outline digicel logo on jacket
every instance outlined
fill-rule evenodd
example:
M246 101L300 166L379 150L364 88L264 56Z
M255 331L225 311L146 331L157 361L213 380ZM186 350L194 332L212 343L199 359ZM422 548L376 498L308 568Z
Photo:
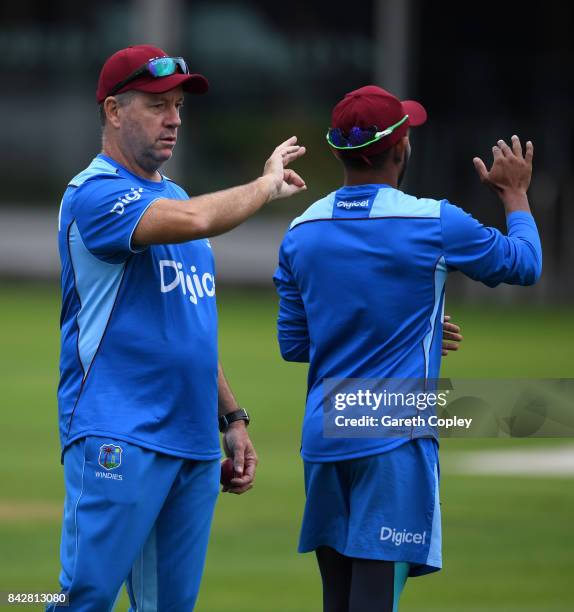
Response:
M342 200L338 201L336 205L337 208L343 208L347 210L358 209L365 209L369 208L369 200L368 199L364 200L346 201Z
M208 272L201 274L194 265L189 266L190 273L184 271L183 263L173 260L159 260L160 278L160 288L162 293L168 293L178 288L180 288L184 296L189 296L189 300L194 304L197 304L199 299L206 297L211 298L215 297L215 280L214 275Z

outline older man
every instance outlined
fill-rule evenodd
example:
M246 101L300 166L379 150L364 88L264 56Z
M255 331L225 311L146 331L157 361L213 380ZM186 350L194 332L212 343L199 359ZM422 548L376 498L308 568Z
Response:
M184 60L143 44L118 51L104 63L96 90L103 126L103 151L70 182L62 200L59 218L59 244L62 264L61 375L59 390L59 417L66 490L61 551L61 588L69 594L70 609L99 612L111 609L125 579L132 604L136 610L193 610L198 591L220 475L218 421L226 454L233 459L235 474L225 489L240 494L252 486L257 458L246 431L248 413L239 407L218 364L214 263L208 237L226 232L241 223L271 200L288 197L306 188L303 180L286 166L306 152L293 137L277 147L265 165L263 175L248 184L193 198L158 170L171 157L176 143L184 92L203 95L209 87L205 76L190 73Z

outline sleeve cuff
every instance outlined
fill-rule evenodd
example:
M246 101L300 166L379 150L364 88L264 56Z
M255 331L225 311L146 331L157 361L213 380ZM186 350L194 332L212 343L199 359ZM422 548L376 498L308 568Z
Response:
M530 212L522 211L515 211L506 216L506 221L508 229L512 225L517 221L524 220L531 223L535 225L534 217Z

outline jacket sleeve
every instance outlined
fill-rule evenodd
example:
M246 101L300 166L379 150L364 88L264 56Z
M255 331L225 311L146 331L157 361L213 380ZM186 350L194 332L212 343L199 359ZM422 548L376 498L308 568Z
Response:
M127 179L119 178L105 178L101 180L89 180L79 187L74 199L73 212L83 242L92 255L108 263L122 263L132 254L141 252L147 249L135 249L132 244L132 236L138 224L150 205L159 198L157 191L153 191Z
M446 263L450 268L459 270L472 279L482 282L491 288L501 283L524 285L532 285L539 279L542 269L542 251L539 235L534 219L529 212L513 212L507 216L507 235L492 227L486 227L460 208L444 200L441 204L441 218L444 254Z
M309 352L310 342L306 314L301 294L293 276L287 253L287 244L288 237L285 238L279 252L279 264L273 278L279 297L278 334L278 341L282 357L287 361L302 362L309 362Z

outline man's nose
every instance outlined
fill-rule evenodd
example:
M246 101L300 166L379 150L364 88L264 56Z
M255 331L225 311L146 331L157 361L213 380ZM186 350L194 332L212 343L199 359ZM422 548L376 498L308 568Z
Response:
M179 127L181 124L181 120L178 107L174 107L170 108L165 120L166 125L170 127Z

